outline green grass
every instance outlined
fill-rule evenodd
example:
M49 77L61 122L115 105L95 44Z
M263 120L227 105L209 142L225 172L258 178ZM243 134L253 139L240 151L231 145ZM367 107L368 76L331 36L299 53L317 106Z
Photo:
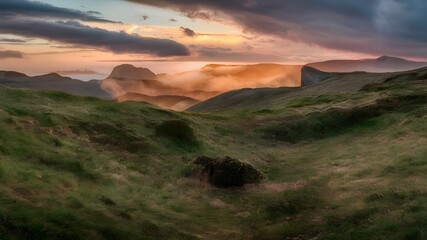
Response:
M355 91L351 93L299 97L254 109L234 110L212 114L178 113L159 109L144 103L118 103L90 98L77 97L57 92L20 90L0 88L0 239L142 239L210 239L284 239L298 237L324 239L425 239L427 235L427 117L427 84L423 81L406 81L401 79L376 85L375 90ZM194 167L191 162L201 154L214 158L228 156L249 163L264 173L266 179L259 184L233 189L216 189L191 174Z

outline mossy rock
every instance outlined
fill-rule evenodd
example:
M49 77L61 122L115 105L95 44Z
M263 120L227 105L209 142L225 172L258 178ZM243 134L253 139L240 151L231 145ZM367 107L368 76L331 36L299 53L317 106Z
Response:
M259 171L252 166L246 163L242 162L238 160L227 157L216 159L211 158L204 156L199 156L193 163L201 166L201 175L206 178L209 183L217 187L224 188L241 187L246 184L257 183L264 179L264 175Z

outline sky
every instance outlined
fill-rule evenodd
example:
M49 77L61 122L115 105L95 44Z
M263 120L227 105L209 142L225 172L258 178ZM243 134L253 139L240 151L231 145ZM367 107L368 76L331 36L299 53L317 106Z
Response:
M243 64L264 63L302 64L333 59L352 59L373 58L383 55L395 56L422 61L427 61L427 32L424 27L427 20L427 0L286 0L92 0L0 0L0 69L13 70L35 75L59 71L92 78L103 78L116 65L126 63L149 68L158 73L173 73L196 69L210 63Z

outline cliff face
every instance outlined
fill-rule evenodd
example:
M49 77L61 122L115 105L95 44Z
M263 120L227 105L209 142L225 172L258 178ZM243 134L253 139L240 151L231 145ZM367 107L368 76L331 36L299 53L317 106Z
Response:
M308 66L304 66L301 71L301 86L306 86L316 84L321 82L325 80L334 76L336 74L332 73L328 73L320 71L314 68Z

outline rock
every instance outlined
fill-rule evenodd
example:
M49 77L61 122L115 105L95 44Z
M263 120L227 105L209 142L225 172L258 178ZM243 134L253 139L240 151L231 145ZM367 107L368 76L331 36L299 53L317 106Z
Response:
M265 178L263 174L252 166L248 164L232 158L228 157L217 159L210 158L205 156L199 156L193 163L201 166L201 175L206 178L209 183L217 187L224 188L241 187L245 185L245 184L258 183Z

